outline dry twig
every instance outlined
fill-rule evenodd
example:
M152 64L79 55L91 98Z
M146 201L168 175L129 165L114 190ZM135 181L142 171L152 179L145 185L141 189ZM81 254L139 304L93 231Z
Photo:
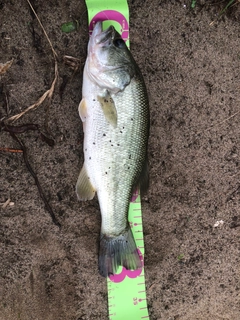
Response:
M21 153L24 151L21 149L16 149L5 147L0 147L0 153L1 151L4 152L17 153Z
M28 0L27 1L30 7L37 19L44 33L51 48L53 55L55 63L55 76L51 86L49 90L48 90L33 104L27 108L22 112L14 116L13 116L6 120L9 121L16 121L26 113L31 110L37 107L43 103L48 97L50 104L55 87L56 82L58 78L58 69L57 58L57 54L53 47L51 42L41 22L30 1Z
M40 196L44 202L47 209L52 219L53 223L59 227L60 229L61 225L58 221L52 209L40 184L36 174L35 173L28 159L27 150L23 141L18 138L14 133L10 131L10 133L13 139L18 142L19 146L20 145L23 152L23 155L24 161L28 170L34 179L38 189Z
M231 119L240 113L240 111L235 112L233 115L232 115L227 118L226 118L221 121L214 123L209 127L208 127L205 129L198 132L197 131L197 135L204 133L206 131L208 131L215 127L224 123Z
M81 59L76 58L72 56L64 55L63 58L64 63L70 67L74 72L74 73L78 71L82 64Z

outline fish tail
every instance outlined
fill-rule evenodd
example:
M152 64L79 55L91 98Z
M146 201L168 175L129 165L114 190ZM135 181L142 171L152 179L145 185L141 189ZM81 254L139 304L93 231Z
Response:
M141 269L142 265L135 242L133 236L132 232L129 227L124 233L118 236L114 237L101 234L100 242L99 261L99 270L100 274L104 277L115 274L119 266L124 266L126 269L131 270Z

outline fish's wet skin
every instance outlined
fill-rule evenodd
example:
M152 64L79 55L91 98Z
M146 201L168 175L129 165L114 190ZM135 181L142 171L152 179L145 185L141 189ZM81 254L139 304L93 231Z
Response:
M102 23L98 22L94 29L88 45L88 54L84 69L82 97L79 107L79 113L83 123L84 137L84 164L79 176L76 187L77 196L81 200L91 200L97 192L100 207L102 220L99 256L99 270L101 275L106 276L116 273L118 266L122 265L128 269L141 269L141 263L131 229L128 222L128 212L131 196L136 187L146 191L148 184L147 146L149 131L149 109L146 88L140 71L125 43L112 25L106 30L102 31Z

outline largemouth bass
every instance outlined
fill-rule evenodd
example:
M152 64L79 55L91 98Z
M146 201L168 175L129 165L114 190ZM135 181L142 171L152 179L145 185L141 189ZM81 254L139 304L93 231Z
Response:
M100 240L99 261L99 273L105 277L116 272L117 268L121 265L128 269L136 270L142 267L137 248L128 221L128 215L129 203L133 192L138 186L141 190L146 189L148 182L147 147L149 129L149 111L147 94L144 82L139 69L124 41L114 27L110 26L107 30L102 31L102 23L98 22L94 29L88 45L88 53L84 69L82 97L79 107L79 113L83 123L84 137L84 164L79 176L76 187L77 196L81 200L89 200L93 198L96 192L100 206L102 220Z

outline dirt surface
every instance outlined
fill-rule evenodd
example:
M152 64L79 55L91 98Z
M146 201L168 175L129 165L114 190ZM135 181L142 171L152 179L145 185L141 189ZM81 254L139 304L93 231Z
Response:
M190 1L146 1L134 0L129 2L131 21L130 26L131 50L143 73L149 93L151 116L151 132L149 142L150 182L149 192L142 200L145 241L145 266L148 303L151 319L177 320L240 319L240 218L239 214L240 186L239 106L240 100L239 5L235 7L211 26L223 4L210 6L208 1L198 1L196 8L190 9ZM86 47L88 39L86 6L79 0L44 1L34 0L32 3L58 55L59 77L50 108L45 104L28 113L14 124L36 123L45 133L47 123L50 135L55 139L55 146L51 147L41 140L35 130L20 135L28 150L28 156L57 218L62 225L61 231L54 225L38 192L35 182L26 167L22 154L0 152L0 201L1 205L0 232L0 320L69 320L108 319L106 281L98 274L97 260L100 220L98 201L78 203L75 193L75 185L83 160L82 144L83 140L82 126L78 113L78 104L81 99L82 70L86 55ZM13 65L0 80L0 119L6 118L19 113L39 99L44 92L49 89L54 78L54 59L49 45L26 1L2 0L0 4L0 63L14 59ZM66 34L60 30L61 23L81 18L80 31ZM76 72L63 63L63 55L70 55L80 59L80 69ZM0 147L19 147L6 131L0 131ZM9 198L14 204L1 208ZM67 79L67 84L63 92L62 85Z

